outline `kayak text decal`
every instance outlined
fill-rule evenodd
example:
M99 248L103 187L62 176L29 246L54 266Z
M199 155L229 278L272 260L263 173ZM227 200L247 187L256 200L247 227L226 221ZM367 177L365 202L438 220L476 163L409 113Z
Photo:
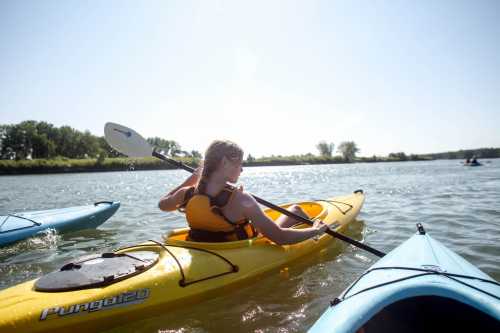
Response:
M149 288L142 289L123 293L117 295L85 303L78 304L74 304L64 307L57 306L44 309L41 314L40 321L46 320L50 316L62 317L69 315L73 315L86 312L94 312L128 305L141 303L150 296L150 292Z

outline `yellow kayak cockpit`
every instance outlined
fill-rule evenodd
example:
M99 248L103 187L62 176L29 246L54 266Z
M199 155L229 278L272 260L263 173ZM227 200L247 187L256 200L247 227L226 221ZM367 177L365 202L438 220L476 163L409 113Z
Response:
M260 234L257 237L250 239L236 241L212 243L206 242L197 242L188 240L189 227L184 228L179 228L173 230L164 236L164 241L168 244L182 245L183 244L196 247L200 247L213 249L243 247L253 244L257 241L270 242L267 238ZM328 214L328 208L325 202L302 202L296 204L300 206L312 220L317 219L323 220ZM271 209L266 209L265 212L268 217L274 221L283 214ZM307 227L308 225L304 224L300 224L294 227L299 228ZM279 206L286 209L294 204L288 204Z

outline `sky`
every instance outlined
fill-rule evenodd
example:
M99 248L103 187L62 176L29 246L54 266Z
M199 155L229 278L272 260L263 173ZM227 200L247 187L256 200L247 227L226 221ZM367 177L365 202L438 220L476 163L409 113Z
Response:
M354 141L360 149L360 156L384 156L392 152L429 153L485 147L500 147L500 2L495 0L349 1L187 1L99 1L1 0L0 5L0 124L12 124L27 120L47 121L57 126L66 125L101 136L105 122L112 121L132 128L146 137L157 136L178 142L184 150L204 151L213 139L232 139L255 157L263 156L317 153L316 144L321 141L333 142L337 146L343 141Z

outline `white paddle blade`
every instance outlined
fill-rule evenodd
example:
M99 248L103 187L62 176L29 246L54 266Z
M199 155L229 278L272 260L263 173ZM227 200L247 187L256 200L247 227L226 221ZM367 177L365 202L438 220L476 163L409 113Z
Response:
M153 149L149 143L139 134L133 130L122 125L110 122L106 123L104 128L105 138L108 144L114 149L121 153L130 157L140 158L141 157L151 157L152 155Z

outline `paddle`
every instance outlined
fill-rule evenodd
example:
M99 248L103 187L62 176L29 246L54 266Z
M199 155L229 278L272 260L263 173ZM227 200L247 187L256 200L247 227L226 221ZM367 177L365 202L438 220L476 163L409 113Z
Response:
M153 156L158 158L186 171L193 173L195 169L180 162L167 157L162 153L153 148L143 137L133 130L124 126L114 123L109 122L104 126L105 138L109 145L116 150L130 157L149 157ZM367 251L381 258L386 254L382 252L330 229L325 230L330 235ZM271 203L254 195L252 195L257 202L265 206L309 225L313 225L313 221L310 220Z

